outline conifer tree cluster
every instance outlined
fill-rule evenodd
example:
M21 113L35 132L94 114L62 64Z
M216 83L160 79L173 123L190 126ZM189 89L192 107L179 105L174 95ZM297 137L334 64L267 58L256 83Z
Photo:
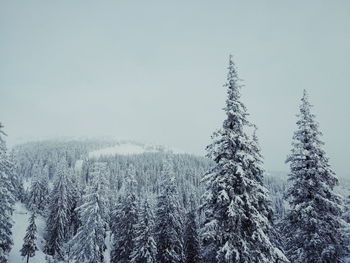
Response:
M135 226L135 236L133 241L134 245L133 250L131 254L131 263L156 263L157 248L154 236L154 216L152 210L149 205L147 198L139 209L138 217L138 221Z
M12 246L12 214L15 200L25 202L31 214L20 254L28 261L34 261L38 250L36 218L46 221L44 249L48 262L114 263L340 263L349 255L350 235L350 201L344 214L341 198L333 192L338 182L324 150L320 131L307 96L304 92L292 145L292 151L287 160L290 166L289 181L279 184L273 179L267 180L255 125L250 122L247 110L241 99L241 83L235 65L230 55L226 85L227 97L224 109L225 117L222 126L212 135L212 142L207 148L207 158L184 154L176 154L165 151L151 152L135 155L123 155L91 157L89 151L112 145L107 142L52 142L27 144L16 147L12 154L8 154L0 124L0 263L6 263ZM25 190L22 183L23 178L29 179L30 188ZM285 190L289 206L285 205L282 194Z
M176 188L174 172L170 162L168 160L164 162L163 175L163 181L161 187L162 191L157 199L156 219L155 226L155 233L157 245L157 262L174 263L181 263L184 261L183 236L183 231L182 227L183 223L183 212L179 204L177 188Z

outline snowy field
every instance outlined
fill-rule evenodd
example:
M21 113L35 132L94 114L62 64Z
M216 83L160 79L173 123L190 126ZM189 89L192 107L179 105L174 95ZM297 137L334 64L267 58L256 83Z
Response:
M101 156L114 155L119 154L124 155L137 154L141 154L145 152L150 152L155 150L145 148L140 145L128 143L124 143L126 144L121 144L110 147L105 148L90 152L89 154L89 158L97 158Z
M184 153L184 152L178 149L171 148L157 145L140 144L131 142L127 142L125 143L120 143L110 147L104 148L89 152L88 156L90 157L88 158L98 158L102 156L124 155L129 155L140 154L148 152L166 152L179 153Z

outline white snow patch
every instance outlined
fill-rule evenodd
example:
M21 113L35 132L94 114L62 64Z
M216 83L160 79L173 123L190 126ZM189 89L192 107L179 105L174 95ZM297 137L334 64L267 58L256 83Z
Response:
M76 172L80 172L82 170L83 160L78 160L75 162L75 166L74 169Z
M97 158L101 156L107 156L121 154L119 155L124 155L141 154L147 152L156 152L156 149L151 147L144 147L140 145L128 143L124 143L126 144L119 144L114 146L101 149L90 152L89 153L89 158Z

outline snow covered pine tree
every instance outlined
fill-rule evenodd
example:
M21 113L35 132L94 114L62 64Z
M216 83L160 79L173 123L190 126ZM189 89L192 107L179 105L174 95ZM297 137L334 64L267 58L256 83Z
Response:
M39 165L35 164L32 170L33 172L33 178L34 178L32 182L29 195L28 202L29 209L38 213L42 215L44 215L47 207L49 196L48 178L43 174L41 173L41 169Z
M189 211L187 212L186 217L184 236L184 245L185 263L200 263L201 261L201 252L200 241L198 232L197 211L193 195L191 193L190 198Z
M135 226L135 236L133 241L134 245L133 251L131 255L131 263L156 263L156 243L153 235L154 225L154 219L152 211L148 203L147 198L140 208L138 215L138 222Z
M163 165L162 178L162 183L161 187L162 191L158 197L156 216L156 228L157 258L157 262L162 263L182 263L184 259L183 246L183 235L181 211L177 190L175 182L175 178L172 165L171 166L170 160L166 160Z
M136 190L135 170L134 166L130 164L127 171L124 186L121 190L122 191L122 195L120 199L121 203L117 207L118 211L115 213L113 213L117 215L116 221L117 220L115 229L116 231L113 235L113 245L111 253L111 263L130 263L131 255L133 251L135 234L135 226L138 220L137 215L137 201L135 192Z
M222 128L213 134L213 143L207 147L207 156L215 162L215 166L207 173L204 179L208 188L204 197L206 199L203 207L206 217L203 231L204 254L211 257L204 259L206 263L265 263L288 262L282 250L278 248L272 223L272 211L267 190L263 185L263 175L264 171L261 166L262 160L257 143L252 137L247 135L246 129L252 126L247 119L248 114L244 105L240 100L240 87L239 80L235 66L230 55L227 82L227 96L225 111L227 116Z
M81 222L80 223L79 213L77 208L80 203L82 196L82 188L80 184L80 182L75 173L73 168L70 168L70 175L68 179L69 181L69 185L68 189L70 198L69 206L70 204L69 219L69 232L68 237L69 239L76 235L77 231L80 226Z
M342 210L340 197L332 192L333 188L338 182L338 181L328 162L328 158L322 148L323 142L319 139L322 134L319 130L319 126L315 119L315 115L311 113L311 108L306 91L304 91L297 123L298 128L293 137L293 148L291 154L287 159L290 164L290 170L289 179L292 184L286 194L290 204L291 208L284 221L283 230L286 238L285 243L286 252L290 259L294 263L334 263L341 262L342 255L346 250L343 244L343 238L341 232L341 214Z
M13 193L12 195L13 195L15 201L19 201L23 203L26 202L25 197L26 199L22 176L19 176L19 174L17 171L17 165L16 167L17 161L14 151L12 150L9 155L9 159L11 164L11 169L9 174L11 181Z
M83 196L82 205L77 209L79 213L81 223L77 233L70 242L72 248L71 251L71 256L76 262L83 263L104 263L104 258L103 254L106 248L105 242L107 223L105 219L106 217L105 213L106 211L107 201L104 194L105 190L100 178L101 174L103 177L103 170L101 166L97 165L94 170L92 179L89 186L87 186L86 192Z
M29 262L29 258L34 256L36 251L38 250L37 245L36 247L36 242L37 236L36 238L37 231L37 227L35 222L36 214L35 212L32 212L32 214L29 220L29 225L26 231L26 234L24 238L24 243L21 250L20 251L22 256L25 257L26 257L26 261L27 263Z
M14 199L13 194L14 190L13 190L10 177L9 179L12 164L9 160L7 152L6 144L2 136L6 134L2 130L3 126L0 122L0 263L6 263L8 258L8 254L10 251L13 244L12 237L12 233L11 229L12 227L12 218Z
M345 201L345 207L344 211L342 215L342 218L344 221L343 231L345 246L347 246L347 248L350 248L350 196L347 196L346 200ZM344 253L347 253L347 257L350 258L350 249L349 249Z
M65 160L61 160L58 165L57 170L56 177L56 181L54 187L50 196L49 209L49 215L46 224L46 242L45 251L48 255L52 255L55 259L62 260L65 258L65 251L64 246L67 241L69 235L68 230L69 230L70 208L70 195L68 173L68 169Z

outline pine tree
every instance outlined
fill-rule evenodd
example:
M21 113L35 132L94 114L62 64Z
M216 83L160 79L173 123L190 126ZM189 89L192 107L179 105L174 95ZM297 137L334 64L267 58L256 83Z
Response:
M95 162L93 166L92 167L90 175L92 179L93 180L97 178L98 178L100 186L100 198L104 200L105 204L100 208L103 209L102 214L103 218L104 216L104 221L109 222L110 220L109 215L110 217L110 212L109 201L110 197L109 186L107 182L107 173L108 175L106 163L102 162Z
M193 195L191 195L190 198L190 205L189 210L186 215L185 229L184 234L184 245L185 263L200 263L201 261L201 254L200 241L198 232L197 213Z
M3 126L0 122L0 234L0 263L6 263L8 258L8 254L10 251L13 244L12 235L12 217L14 201L13 193L14 191L9 177L12 165L9 159L7 152L6 144L2 136L6 134L2 130Z
M26 231L26 234L24 238L24 243L21 250L20 251L22 256L27 258L26 262L28 263L29 262L29 258L34 256L36 251L38 250L37 246L36 245L36 239L37 239L36 235L37 231L37 227L35 221L36 216L35 212L33 212L29 220L29 225Z
M34 177L31 185L31 189L29 194L28 203L29 208L31 211L35 211L42 215L46 214L45 213L45 210L48 204L49 194L48 182L48 178L44 175L41 174L41 170L39 166L35 165L33 168Z
M70 242L72 248L71 251L71 256L76 262L83 263L104 263L104 258L103 254L106 249L105 241L107 225L108 225L105 219L105 214L107 202L104 196L104 187L101 183L97 170L96 171L82 199L82 205L77 210L80 216L81 225L78 229L77 233Z
M59 260L63 260L65 257L65 251L64 246L69 236L68 229L69 231L70 206L70 202L69 189L68 185L69 181L67 176L67 172L68 174L66 163L62 161L60 161L57 168L56 175L56 181L50 197L49 212L49 216L47 220L46 229L46 241L45 252L49 255L53 256Z
M348 254L345 256L349 257L350 253L350 248L349 250L350 244L350 196L347 196L345 203L345 208L342 217L344 224L342 228L342 230L344 237L344 245L348 248L344 254Z
M333 263L342 262L341 257L345 249L341 232L341 220L340 218L342 210L340 197L333 193L333 188L337 185L338 181L329 164L329 161L322 147L324 143L319 139L322 134L319 130L319 125L315 119L315 115L311 112L311 108L306 91L304 92L297 123L298 128L293 137L293 146L292 151L287 161L290 165L290 170L289 179L292 185L288 190L286 194L290 204L291 209L288 213L285 220L284 230L286 239L286 250L291 261L295 263L331 262Z
M15 199L15 201L19 201L24 202L25 200L25 193L22 179L17 172L16 168L16 159L13 151L12 150L9 156L9 159L11 163L10 176L13 192L13 196Z
M345 221L346 222L350 224L350 196L347 196L346 200L345 201L345 207L344 212L342 216Z
M118 212L114 214L118 214L116 221L115 230L116 230L113 234L113 245L111 253L111 263L129 263L131 259L131 255L134 247L135 229L135 225L138 219L137 216L137 201L135 193L136 184L135 177L135 168L131 165L130 165L126 174L125 183L125 188L121 190L124 192L121 198L121 203L117 206Z
M156 222L156 227L157 261L161 263L180 263L184 262L183 245L182 212L180 206L174 175L173 168L169 160L164 162L162 178L161 192L157 199Z
M69 228L70 228L69 232L69 236L70 238L74 236L77 232L77 231L81 224L77 207L80 205L82 192L81 194L81 187L77 177L74 172L73 169L70 169L69 183L69 187L68 188L70 200L69 205L70 205L69 212Z
M235 66L230 55L227 83L227 97L225 110L226 118L221 129L214 133L212 144L207 147L208 155L216 164L207 174L204 179L207 186L206 199L203 208L205 212L205 222L203 231L204 255L211 255L204 262L239 263L288 262L283 253L276 245L276 236L272 226L272 210L267 191L263 184L263 177L262 160L256 138L249 136L247 132L253 125L246 119L248 114L244 105L240 100L240 91L241 87Z
M145 200L140 211L138 215L138 222L135 226L135 236L133 241L134 245L132 254L131 255L131 263L156 263L156 243L153 235L154 225L154 221L153 214L150 208L147 200Z
M82 190L78 179L73 169L74 168L68 168L67 172L68 172L67 196L68 202L69 207L67 212L68 222L67 231L67 235L66 239L67 241L71 239L76 235L78 230L81 225L81 221L79 216L79 212L77 208L82 204ZM66 255L69 257L71 253L71 248L72 242L67 242L64 247Z

